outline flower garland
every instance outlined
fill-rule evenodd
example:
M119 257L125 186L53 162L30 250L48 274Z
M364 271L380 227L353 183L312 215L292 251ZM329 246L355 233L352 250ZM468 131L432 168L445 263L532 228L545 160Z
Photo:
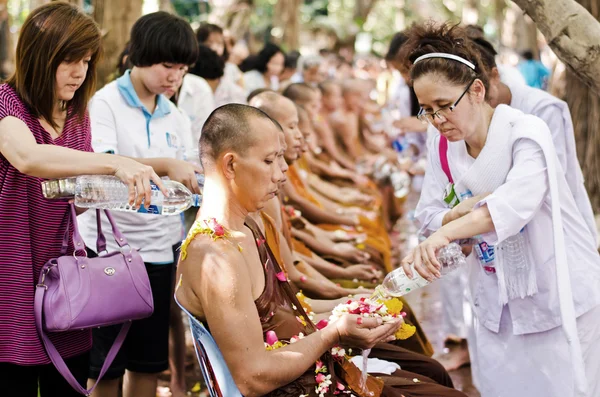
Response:
M192 226L181 246L181 259L185 260L187 256L187 248L195 236L199 234L207 235L211 237L214 242L221 239L228 239L231 237L231 233L221 224L214 218L211 218L206 220L196 220ZM243 250L240 244L238 242L237 247L240 252Z
M328 373L328 367L319 359L315 364L315 380L317 384L315 387L315 391L319 397L325 397L329 392L333 384L332 375ZM271 351L286 346L286 343L278 340L276 333L273 331L267 331L266 336L265 349ZM332 394L337 395L345 394L349 397L356 397L351 390L345 390L347 389L345 385L338 381L337 382ZM345 350L339 346L334 346L330 351L334 359L341 361L346 355ZM289 344L293 344L306 337L303 333L299 333L299 334L290 338ZM298 397L308 397L308 394L303 394Z

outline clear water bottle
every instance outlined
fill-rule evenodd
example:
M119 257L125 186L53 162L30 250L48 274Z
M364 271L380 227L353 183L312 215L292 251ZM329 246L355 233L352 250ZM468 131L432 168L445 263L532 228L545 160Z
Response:
M163 184L169 194L166 198L156 185L151 184L151 202L149 206L142 205L139 209L129 205L129 191L127 186L116 177L105 175L87 175L73 178L46 181L42 183L42 190L45 197L50 199L59 198L74 198L75 205L82 208L95 208L162 215L174 215L179 214L192 206L200 206L202 199L201 195L193 194L181 183L164 179Z
M382 284L376 287L375 291L372 298L383 300L392 297L399 297L430 284L431 283L421 276L412 268L414 278L411 279L407 276L402 267L401 267L389 273L385 278ZM451 243L439 250L436 256L441 266L440 272L442 277L447 274L466 264L466 259L462 252L461 247L455 243Z
M479 235L473 237L470 239L474 250L480 263L486 274L496 274L495 263L495 246L489 244L482 238L483 237ZM460 201L462 201L473 197L472 191L468 190L460 194Z

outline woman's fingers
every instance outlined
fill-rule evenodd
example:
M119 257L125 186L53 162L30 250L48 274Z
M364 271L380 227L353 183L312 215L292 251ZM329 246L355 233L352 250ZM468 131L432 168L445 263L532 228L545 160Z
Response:
M412 262L413 264L413 254L411 253L402 260L401 265L405 273L408 277L412 279L413 277L413 273L411 267Z
M435 254L435 249L430 245L426 245L425 248L426 257L424 262L431 273L435 275L438 278L442 277L440 272L441 266L438 261Z

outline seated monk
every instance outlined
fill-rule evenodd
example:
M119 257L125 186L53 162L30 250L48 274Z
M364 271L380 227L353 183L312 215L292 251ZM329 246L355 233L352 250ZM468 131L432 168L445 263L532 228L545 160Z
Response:
M283 176L276 156L282 151L278 138L278 126L265 113L245 105L229 104L215 110L204 124L200 140L201 161L205 171L204 200L197 219L182 247L182 257L178 269L178 287L175 296L182 306L208 326L241 393L245 396L281 396L285 397L351 395L366 397L359 385L360 371L342 355L330 353L332 348L341 345L358 349L373 348L378 342L391 341L400 324L397 320L382 325L380 320L347 315L317 332L287 280L281 276L282 270L266 244L260 229L246 222L247 214L259 211L277 192L277 187ZM465 396L461 392L440 385L425 376L398 369L390 375L368 376L367 384L374 397ZM317 366L323 376L315 376Z
M359 84L351 80L341 85L331 80L320 85L323 97L322 115L328 121L337 138L336 142L343 151L350 147L355 160L361 162L364 173L369 174L374 173L376 163L381 167L384 163L397 164L397 154L389 148L382 150L378 148L376 153L371 152L365 142L362 132L365 124L362 117L363 93ZM394 197L394 191L388 178L378 180L382 197L383 214L385 214L386 230L391 230L401 215L403 202L399 202Z
M307 296L315 297L332 298L332 295L324 296L323 292L332 290L330 286L323 284L319 272L331 279L340 286L354 289L364 287L371 288L376 285L359 281L382 277L380 274L373 274L369 267L360 265L351 265L341 269L356 275L349 280L340 278L332 273L338 273L340 268L328 262L317 255L299 240L289 241L294 238L291 234L291 223L286 220L289 216L281 207L277 196L266 205L265 210L260 213L269 213L276 222L276 227L280 232L281 239L275 239L271 236L272 243L280 247L281 254L280 263L289 270L289 277L295 285L305 290ZM414 314L406 301L400 298L406 310L408 322L414 325L414 336L405 341L401 341L399 345L415 352L429 356L433 356L433 349ZM336 240L335 233L325 231L305 221L305 228L310 236L317 240L330 241L329 246ZM293 154L286 153L287 149L286 139L294 136L289 129L287 134L280 133L280 143L285 147L284 158L289 158ZM282 165L282 171L285 175L288 169L288 164L284 161ZM307 150L307 144L304 140L301 147L303 152ZM316 292L314 288L315 284L324 287ZM299 115L303 113L303 108L297 108ZM352 237L352 235L342 232L348 237ZM315 269L310 269L310 265L314 265ZM305 138L304 130L300 129ZM266 239L269 240L269 232ZM299 253L293 253L296 249ZM376 284L377 280L371 280Z
M302 145L302 135L297 127L298 119L296 107L290 100L278 94L270 92L265 92L253 98L252 104L265 112L280 123L286 134L286 142L289 138L285 158L289 165L288 176L288 181L283 187L285 198L284 203L293 205L308 220L327 230L343 230L342 226L361 226L367 235L367 239L361 246L364 251L359 253L363 258L354 258L356 263L365 262L378 266L380 270L391 271L389 240L386 233L372 221L355 214L350 216L343 213L339 214L335 211L325 209L323 205L310 193L306 187L293 163L298 159ZM320 243L302 233L298 235L307 244L313 244L312 248L329 257L333 258L344 252L357 250L344 244Z
M306 151L304 156L312 171L324 178L329 180L344 181L351 182L354 186L358 186L368 194L378 194L377 190L370 184L368 179L354 171L343 167L334 159L334 156L326 155L327 149L322 147L322 136L326 135L330 138L333 137L332 133L327 134L328 130L325 122L319 123L320 118L319 113L321 109L322 98L320 90L317 89L304 83L295 83L290 85L283 91L283 95L304 109L305 109L309 117L311 125L308 134L311 136L305 137L310 150ZM326 140L329 144L329 148L333 148L336 153L335 145L332 139ZM322 125L317 135L317 127L313 128L313 123ZM300 123L302 123L302 116L300 116Z

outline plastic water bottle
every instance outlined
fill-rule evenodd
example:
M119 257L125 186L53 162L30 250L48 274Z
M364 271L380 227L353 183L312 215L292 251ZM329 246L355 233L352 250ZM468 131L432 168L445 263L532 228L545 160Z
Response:
M399 297L431 283L425 279L416 272L411 264L414 277L413 280L409 278L401 267L389 273L385 278L382 284L376 287L375 291L372 298L383 300L390 297ZM439 250L436 256L441 266L440 272L442 276L450 273L460 267L466 264L466 259L462 252L461 247L455 243L451 243Z
M473 243L473 248L481 265L484 270L486 274L496 274L495 263L495 246L488 244L483 238L479 235L471 238L471 242ZM468 190L460 194L460 202L473 197L472 191Z
M42 190L46 198L74 198L75 205L82 208L95 208L162 215L175 215L179 214L192 206L200 206L202 199L201 195L193 194L182 184L176 181L164 180L163 184L169 194L166 198L156 185L151 184L151 202L149 206L134 207L129 204L129 191L127 186L116 177L105 175L87 175L73 178L46 181L42 183Z

